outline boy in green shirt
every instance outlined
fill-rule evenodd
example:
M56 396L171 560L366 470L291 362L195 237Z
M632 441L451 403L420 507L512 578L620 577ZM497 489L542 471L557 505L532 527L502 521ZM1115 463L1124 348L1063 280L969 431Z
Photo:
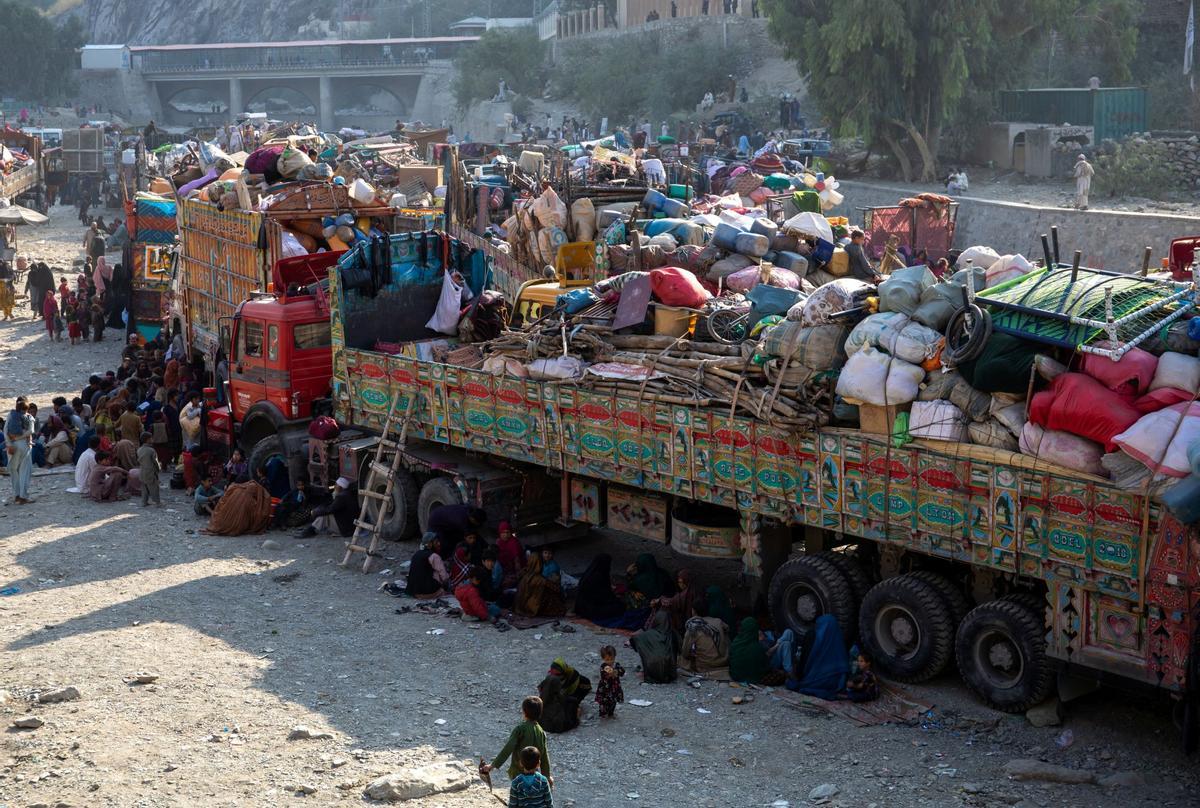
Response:
M481 765L481 772L485 774L502 765L505 760L511 757L507 772L510 780L518 776L522 771L519 758L521 750L530 746L534 747L540 752L540 770L552 787L554 782L551 775L545 732L538 722L542 714L543 704L539 697L528 697L523 700L521 707L524 720L514 728L507 742L491 764Z

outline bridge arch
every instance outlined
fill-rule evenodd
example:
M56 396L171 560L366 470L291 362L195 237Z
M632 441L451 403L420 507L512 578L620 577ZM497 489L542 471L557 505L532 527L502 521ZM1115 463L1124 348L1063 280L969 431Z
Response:
M312 119L318 114L318 107L309 95L296 87L285 84L270 84L257 88L253 94L248 95L245 104L245 112L266 112L270 117L294 116Z
M382 120L386 125L397 119L406 119L411 111L411 105L397 92L381 83L357 82L351 84L345 82L339 83L334 112L339 123L350 125L361 122L371 124L372 128Z

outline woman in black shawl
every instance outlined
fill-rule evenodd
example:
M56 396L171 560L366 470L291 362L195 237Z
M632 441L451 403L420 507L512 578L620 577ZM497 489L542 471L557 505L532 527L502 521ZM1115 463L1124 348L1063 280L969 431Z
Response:
M614 593L611 582L611 569L612 559L609 554L601 553L594 558L580 579L576 594L575 611L577 616L590 620L600 620L618 617L624 613L624 605Z

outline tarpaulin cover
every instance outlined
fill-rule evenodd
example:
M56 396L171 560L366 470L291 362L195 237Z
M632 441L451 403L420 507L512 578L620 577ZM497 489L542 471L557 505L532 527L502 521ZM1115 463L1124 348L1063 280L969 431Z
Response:
M154 195L140 193L136 197L137 232L132 236L136 241L144 243L173 244L177 233L176 210L176 201Z

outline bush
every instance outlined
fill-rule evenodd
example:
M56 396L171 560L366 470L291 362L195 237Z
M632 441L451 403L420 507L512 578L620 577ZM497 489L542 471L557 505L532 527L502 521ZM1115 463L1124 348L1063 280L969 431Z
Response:
M1116 145L1110 153L1098 157L1094 182L1099 195L1122 195L1161 198L1165 192L1186 190L1188 177L1184 173L1171 168L1172 152L1165 144L1157 141L1135 138Z
M595 117L607 116L613 124L637 116L648 116L659 121L676 112L693 111L706 92L719 93L727 84L727 76L744 74L731 50L697 47L669 49L659 48L659 39L653 34L623 37L565 54L555 76L555 96L572 100L588 114Z
M498 28L485 31L478 42L461 52L455 59L456 73L452 83L452 89L459 107L465 108L475 101L490 99L497 94L499 79L504 79L510 91L526 95L540 95L545 79L545 46L532 26L517 28Z

